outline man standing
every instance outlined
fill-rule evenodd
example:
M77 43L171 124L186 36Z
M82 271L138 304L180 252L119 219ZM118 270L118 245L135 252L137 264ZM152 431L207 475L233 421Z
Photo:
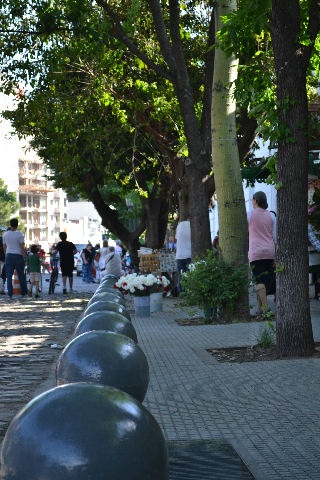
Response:
M64 232L60 232L59 236L61 240L57 245L55 249L59 252L60 258L60 265L62 274L63 286L63 294L67 294L66 284L68 276L69 279L70 292L72 291L73 283L74 256L77 251L75 245L71 242L67 241L67 234Z
M26 253L23 233L17 231L18 224L18 220L15 218L10 220L10 230L4 233L3 238L3 246L5 254L5 266L7 278L7 286L9 298L12 298L13 293L12 276L15 269L17 272L21 289L21 295L25 296L27 292L27 288L26 279L24 271Z
M5 255L3 245L3 239L1 235L0 236L0 294L4 294L4 282L5 284L3 277L5 261Z
M121 245L121 244L120 240L116 240L115 253L119 254L121 256L123 252Z
M176 257L178 273L178 287L179 293L182 291L180 282L181 278L181 273L186 272L189 264L191 263L191 233L190 220L180 221L177 227L176 234Z

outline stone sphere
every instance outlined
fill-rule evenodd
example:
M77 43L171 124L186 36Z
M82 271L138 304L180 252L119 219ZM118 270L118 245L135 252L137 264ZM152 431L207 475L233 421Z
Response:
M119 296L109 292L100 291L94 295L93 296L88 303L88 306L99 301L104 301L102 300L110 301L121 304L121 305L125 305L125 299L120 297Z
M116 303L112 301L104 301L102 300L100 301L92 304L87 307L85 311L85 315L86 317L89 313L93 313L95 311L103 311L101 310L115 311L123 315L131 321L131 318L129 313L125 308L123 305Z
M115 281L115 283L118 279L118 277L112 274L107 274L103 276L101 280L102 282L107 280L110 279Z
M137 342L137 336L136 331L131 322L127 318L120 314L116 312L106 311L97 311L99 312L94 312L83 318L78 324L75 330L75 336L80 335L89 331L98 330L107 331L121 334L127 336Z
M111 287L107 285L99 285L99 286L96 290L94 295L101 292L108 292L118 296L121 298L124 298L124 296L120 291L119 289L115 288L112 285Z
M2 447L0 479L5 480L112 480L168 480L168 461L165 440L158 424L145 407L125 392L106 386L85 383L68 385L51 389L36 397L23 408L12 421L6 434Z
M61 385L66 383L89 382L112 386L128 393L138 400L142 402L145 396L148 387L149 379L149 367L145 354L136 342L126 336L112 332L100 331L90 331L74 338L69 342L60 355L57 364L56 372L57 384Z
M118 277L116 277L112 275L106 275L101 279L100 284L108 284L112 286L118 281Z

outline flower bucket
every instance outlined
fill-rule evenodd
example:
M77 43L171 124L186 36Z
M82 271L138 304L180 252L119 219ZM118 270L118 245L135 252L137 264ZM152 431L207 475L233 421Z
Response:
M146 296L136 296L134 297L135 315L139 317L150 317L150 296L148 295Z
M163 292L156 292L150 294L150 312L162 312L163 310Z

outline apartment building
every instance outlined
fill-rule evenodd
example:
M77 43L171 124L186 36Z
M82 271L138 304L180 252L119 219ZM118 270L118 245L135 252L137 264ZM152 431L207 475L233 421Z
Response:
M20 152L18 166L19 184L18 188L20 207L19 213L26 227L25 238L26 244L39 243L46 249L51 245L59 240L59 231L67 231L68 213L68 203L66 195L62 189L55 189L45 176L48 172L46 167L34 151L28 151L25 153Z

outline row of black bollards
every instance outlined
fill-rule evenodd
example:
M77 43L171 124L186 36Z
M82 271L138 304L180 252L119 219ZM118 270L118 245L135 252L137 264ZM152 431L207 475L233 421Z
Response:
M56 373L58 386L36 397L23 408L12 421L5 436L1 452L1 480L168 480L168 463L166 445L161 429L153 417L142 404L149 382L149 367L144 353L138 344L136 332L130 321L130 313L126 310L124 296L112 287L115 280L112 276L106 276L87 306L84 317L76 327L74 337L66 346L58 359Z

